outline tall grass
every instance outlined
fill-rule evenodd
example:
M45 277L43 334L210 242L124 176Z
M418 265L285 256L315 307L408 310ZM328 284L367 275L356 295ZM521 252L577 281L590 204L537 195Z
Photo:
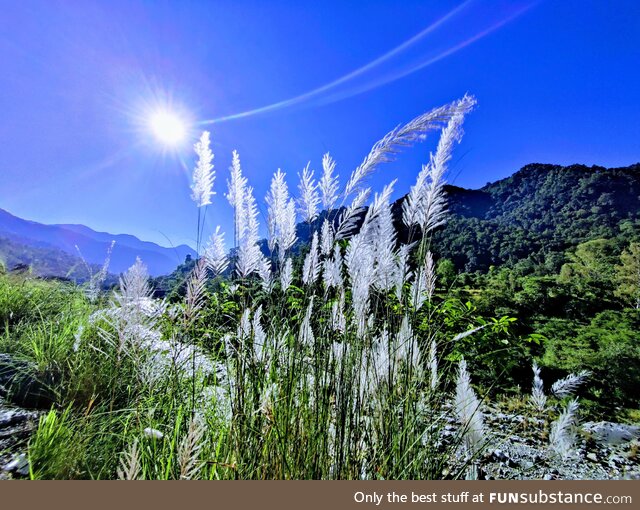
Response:
M259 249L257 204L235 151L226 197L234 210L234 259L225 257L223 234L217 228L207 246L203 241L203 211L214 194L208 132L194 146L199 157L191 190L199 212L197 233L200 256L188 280L184 300L172 303L152 299L145 267L140 260L122 276L118 291L100 299L73 291L60 301L44 283L16 291L9 285L0 291L1 348L24 357L44 372L54 367L58 375L56 406L42 419L28 449L33 478L77 477L138 479L236 478L245 479L349 479L452 478L468 476L486 438L479 412L481 401L474 393L464 360L458 367L443 357L456 338L442 340L434 263L430 248L432 230L445 222L444 178L455 142L460 140L462 120L476 102L467 97L427 113L385 135L347 180L340 194L333 160L325 154L319 182L307 165L300 176L300 197L290 197L284 173L276 172L267 198L270 257ZM443 130L438 148L419 174L403 208L403 220L418 241L400 246L393 226L390 199L395 181L376 194L368 210L363 207L372 191L364 183L377 166L389 160L400 147L422 140L429 131ZM311 226L320 204L332 210L316 233L304 260L294 260L297 214ZM451 416L460 420L459 432L452 440L441 433ZM28 300L48 306L38 327L30 325L35 313ZM213 287L210 279L232 265L232 277ZM457 340L482 328L458 331Z

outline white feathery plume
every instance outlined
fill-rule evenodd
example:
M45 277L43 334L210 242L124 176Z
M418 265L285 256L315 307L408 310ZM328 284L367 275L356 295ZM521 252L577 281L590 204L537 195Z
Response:
M429 250L425 258L425 263L424 267L419 269L417 274L416 279L411 288L411 303L414 308L415 306L416 311L420 309L426 300L431 301L435 289L436 279L433 257Z
M329 153L325 153L322 162L323 170L323 174L319 182L318 186L321 192L323 208L328 211L332 209L336 202L338 197L338 187L339 189L338 176L332 175L335 168L335 162L331 157Z
M531 399L535 406L539 411L544 411L546 406L547 398L544 392L543 382L540 376L540 368L534 360L532 368L534 375L532 391Z
M238 327L237 334L238 340L243 342L251 337L251 322L250 318L251 310L248 308L244 308Z
M290 286L293 280L293 261L289 256L285 261L281 269L280 278L281 287L283 292L286 292Z
M480 408L480 403L471 385L471 382L467 367L466 361L462 358L459 363L454 406L455 413L463 428L462 433L467 454L472 457L476 456L481 446L484 436L484 429L483 418Z
M568 402L566 407L561 413L556 421L552 423L549 439L551 449L564 458L569 456L576 439L577 415L577 411L579 406L577 398Z
M367 210L361 228L361 232L363 231L369 233L370 226L374 224L374 221L378 219L381 214L389 208L389 201L397 179L396 179L385 186L381 192L374 195L374 200L371 206Z
M322 255L329 255L333 248L334 240L333 229L327 218L325 218L321 228L321 243L320 243Z
M201 258L196 263L187 282L187 286L185 298L185 320L187 324L192 323L197 317L199 312L204 305L206 294L207 266L208 263L206 258Z
M409 258L410 252L415 243L413 243L408 245L404 244L399 248L397 255L397 266L394 273L395 277L395 290L398 301L402 301L403 291L405 282L411 281L413 274L409 269Z
M401 147L412 145L415 141L422 141L426 136L427 132L439 128L454 115L466 113L472 109L476 102L472 96L465 95L463 98L452 103L432 110L417 117L406 124L396 128L375 143L370 152L359 166L353 171L345 188L345 196L350 195L373 170L381 163L392 161L394 154L398 152Z
M311 325L311 318L313 311L313 305L314 297L312 296L309 303L302 323L301 324L299 332L299 340L302 346L309 348L311 348L314 346L315 340L314 334Z
M183 438L178 446L177 457L178 465L180 469L180 480L190 480L196 478L203 465L199 458L203 445L203 439L205 432L205 427L198 418L192 417L190 421L187 433Z
M438 384L439 380L438 368L437 347L436 339L432 339L430 346L428 357L428 362L430 373L430 386L431 390L435 390Z
M229 263L224 243L224 233L220 233L220 226L217 226L215 232L211 237L207 246L205 249L204 257L209 267L215 275L221 274L228 267Z
M194 145L194 149L199 158L193 174L192 193L191 197L198 207L206 206L211 203L210 197L215 193L212 190L215 174L211 162L214 157L210 149L210 132L204 131L201 136L199 141Z
M297 222L295 208L295 203L294 199L290 199L284 211L280 233L279 246L279 254L281 258L284 258L284 253L294 245L297 239L296 230Z
M420 362L420 356L419 347L410 324L407 316L405 315L401 323L401 326L396 337L396 360L399 362L404 361L408 366L410 365L416 374L420 374L422 369Z
M128 451L124 452L121 457L120 466L117 470L118 480L137 480L141 479L142 473L142 469L138 447L137 440L134 440Z
M274 282L271 267L271 260L263 256L257 270L258 274L260 278L263 289L269 293L272 291Z
M389 200L395 181L383 189L380 198L377 194L370 211L376 209L373 213L374 217L369 226L367 222L368 214L362 229L368 229L372 236L372 240L375 260L375 279L374 284L376 288L383 291L387 291L394 287L397 281L397 277L396 273L398 269L397 260L397 256L395 252L396 236L391 208Z
M254 357L255 361L260 361L265 350L264 348L266 344L266 334L261 324L262 308L261 304L255 312L252 320L253 338L253 347Z
M272 178L270 189L267 195L266 200L268 207L268 231L269 235L268 244L269 248L273 253L278 246L280 260L283 261L285 252L295 243L296 237L295 229L296 225L295 200L289 198L288 187L285 180L285 174L279 169L274 174Z
M123 308L132 307L144 307L152 292L149 284L147 268L138 256L135 262L120 278L119 283L120 290L114 294L115 301L117 305Z
M236 266L236 271L241 278L259 270L262 263L263 256L258 244L259 237L258 232L258 223L257 219L258 213L252 187L247 187L244 194L243 215L246 220L243 230L240 233L240 245L238 251L238 256Z
M343 290L340 295L339 300L333 302L332 307L332 315L331 326L333 330L343 333L346 331L346 318L344 312L345 296Z
M320 268L319 262L318 239L317 231L314 231L312 239L311 246L309 253L306 255L303 266L303 271L302 280L305 285L313 285L316 281L318 277Z
M234 210L235 236L237 241L241 235L245 228L246 221L245 198L245 191L247 184L247 179L243 177L238 152L234 150L232 155L231 178L227 180L228 192L225 196Z
M316 187L318 187L313 178L314 172L309 168L310 161L303 171L302 175L299 174L300 181L299 186L299 210L303 221L311 223L317 216L318 214L318 206L320 202L320 198Z
M354 320L357 326L357 334L360 338L364 334L369 304L369 300L370 288L373 282L374 274L374 255L371 243L365 239L366 232L361 232L353 237L347 248L345 259L346 264L351 283L352 293L352 305L354 312Z
M282 212L285 208L288 201L288 188L285 179L285 174L279 169L274 174L272 178L269 192L267 195L266 200L268 207L268 213L267 222L269 238L268 239L268 246L270 251L274 252L278 242L278 226L281 221Z
M108 269L110 264L112 252L116 242L113 239L107 249L107 253L102 267L95 275L91 274L91 270L89 269L90 279L86 290L86 294L90 301L94 301L98 298L102 286L108 274ZM89 266L81 255L82 260L87 267ZM79 248L76 244L76 249L80 252Z
M426 234L446 222L446 202L444 188L444 177L454 144L460 140L462 135L461 125L464 119L464 113L457 113L452 116L447 125L443 130L435 155L432 154L428 165L424 165L417 178L416 184L411 188L403 205L403 222L409 227L415 224L421 225L422 233Z
M325 287L327 290L333 287L340 288L343 286L342 270L343 262L340 246L335 244L333 257L327 258L323 261L323 280Z
M585 380L591 373L585 369L576 374L571 374L555 382L552 386L551 391L555 397L561 398L573 395L579 386L583 384Z
M355 227L358 214L362 211L371 191L370 187L365 189L360 191L353 199L351 203L340 216L335 236L335 240L339 240L348 236Z
M455 342L473 334L487 327L488 325L489 324L485 324L460 333L454 337L454 338L450 341Z

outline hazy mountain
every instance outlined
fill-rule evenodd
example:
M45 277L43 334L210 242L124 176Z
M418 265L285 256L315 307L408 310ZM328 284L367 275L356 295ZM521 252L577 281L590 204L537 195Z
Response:
M36 273L43 274L43 268L51 265L61 272L68 264L74 264L79 260L78 249L89 264L102 264L112 240L116 241L112 254L109 271L113 273L123 272L135 262L136 257L140 257L147 266L150 274L155 276L170 273L184 260L187 254L194 255L194 251L186 245L180 245L173 248L166 248L151 242L142 241L132 235L97 232L83 225L47 225L19 218L0 208L0 237L4 239L4 243L0 245L0 254L5 259L9 258L12 262L17 260L17 253L24 252L25 260L20 262L29 264L37 262ZM51 258L45 262L47 250L51 251ZM33 252L30 248L38 248L36 257ZM58 252L66 254L72 258L67 259Z

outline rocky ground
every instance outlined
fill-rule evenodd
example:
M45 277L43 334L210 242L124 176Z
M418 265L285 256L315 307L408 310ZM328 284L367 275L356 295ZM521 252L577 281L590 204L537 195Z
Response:
M26 455L27 443L30 435L37 423L40 412L18 408L6 403L0 396L0 479L21 478L28 477L29 469Z
M576 429L576 441L566 456L560 455L549 446L549 433L551 426L551 418L533 412L529 409L522 413L510 412L499 405L484 408L484 421L488 436L485 452L477 461L479 479L538 479L551 480L574 479L640 479L640 427L603 421L580 423ZM452 418L444 428L444 434L453 438L458 432L458 426Z

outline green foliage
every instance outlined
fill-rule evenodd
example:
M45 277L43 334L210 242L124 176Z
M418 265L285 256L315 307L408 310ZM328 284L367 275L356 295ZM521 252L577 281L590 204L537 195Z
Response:
M620 265L616 265L616 280L617 286L615 292L616 296L620 297L626 305L633 306L638 310L640 307L640 243L634 242L620 255Z
M593 372L592 383L589 388L590 397L608 410L620 406L637 406L637 389L640 378L640 343L637 335L640 330L640 310L625 310L623 311L608 311L597 314L588 324L580 326L565 320L556 319L550 322L540 330L548 339L545 350L543 361L548 367L574 372L584 368Z

